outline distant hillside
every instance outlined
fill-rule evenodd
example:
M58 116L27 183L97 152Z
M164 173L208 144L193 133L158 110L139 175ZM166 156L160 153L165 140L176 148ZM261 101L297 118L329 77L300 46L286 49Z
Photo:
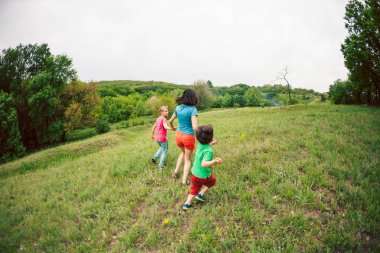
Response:
M159 81L147 81L125 80L114 80L112 81L101 81L97 82L99 92L101 97L118 95L127 96L133 93L138 93L149 97L152 95L159 95L177 90L183 90L187 88L191 88L191 85L177 84ZM236 101L231 101L230 105L224 107L232 107L237 104L240 106L245 106L245 103L240 103L239 99L236 99L236 96L243 96L250 87L256 89L257 93L258 106L272 106L285 105L289 103L288 90L286 86L277 84L272 85L268 84L261 86L250 86L246 84L237 84L229 86L212 86L211 83L210 88L212 92L216 97L216 101L218 97L223 97L227 94L234 96ZM321 94L311 89L297 88L291 88L291 95L293 99L293 103L307 104L318 100ZM215 108L219 106L211 106Z

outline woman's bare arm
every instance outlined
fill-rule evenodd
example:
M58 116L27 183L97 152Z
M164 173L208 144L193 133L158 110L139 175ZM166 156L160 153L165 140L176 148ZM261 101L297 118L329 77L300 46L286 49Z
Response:
M197 127L198 127L197 122L197 116L191 116L191 121L193 130L196 131Z
M163 124L163 125L165 129L170 130L174 129L173 128L168 126L166 122Z
M174 121L177 117L174 113L173 114L169 120L170 128L171 126L172 130L176 130L176 129L173 124Z

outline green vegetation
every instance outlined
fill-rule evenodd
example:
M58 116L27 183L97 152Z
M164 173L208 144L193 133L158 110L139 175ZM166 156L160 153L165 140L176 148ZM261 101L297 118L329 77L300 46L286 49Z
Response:
M378 252L380 248L380 112L379 108L352 106L339 106L316 103L310 105L298 105L285 107L245 108L226 109L199 113L200 124L212 123L219 144L214 147L215 154L223 158L224 163L213 170L218 184L208 192L207 203L187 212L180 210L189 189L170 177L178 152L174 142L174 132L169 132L169 144L168 163L163 172L159 174L149 159L158 147L150 139L150 124L123 129L114 129L108 133L35 153L18 160L0 166L0 252L11 252L22 250L29 252L141 252L223 252L330 252Z
M5 162L16 158L24 154L25 150L21 142L21 138L18 126L17 112L14 106L14 101L12 96L4 92L0 91L0 145L0 162Z
M378 0L350 0L346 6L345 18L348 35L341 47L341 50L345 59L345 65L349 71L349 77L348 81L337 80L334 84L330 86L330 96L335 103L354 104L380 105L380 14L380 4Z
M2 134L1 138L0 163L16 159L24 154L25 149L29 153L42 148L67 141L71 131L95 127L98 133L108 132L108 123L115 123L123 121L136 121L140 118L148 116L157 117L157 109L166 104L172 112L176 105L175 100L187 88L193 88L197 93L199 99L198 110L203 110L215 108L243 107L248 106L257 107L307 103L319 94L311 90L301 89L292 89L279 85L265 85L261 87L252 87L245 84L239 84L228 87L214 87L211 81L197 81L192 85L178 85L164 82L148 81L102 81L98 83L83 83L76 79L76 72L72 67L72 60L64 55L53 56L47 44L24 45L20 44L15 48L4 49L0 55L0 92L5 94L0 101L0 115L7 115L16 112L18 118L8 118L4 116L4 122L11 120L12 132ZM292 93L293 98L288 100L284 92Z

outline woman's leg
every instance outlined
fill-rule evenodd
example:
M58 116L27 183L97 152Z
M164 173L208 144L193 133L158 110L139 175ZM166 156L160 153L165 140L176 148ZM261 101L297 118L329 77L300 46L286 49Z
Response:
M180 147L181 151L181 152L177 160L177 164L174 172L175 174L179 172L179 170L182 165L184 159L185 151L184 147Z
M168 148L168 142L161 142L160 144L162 152L161 155L159 164L159 168L161 168L161 170L164 166L165 159L167 154Z
M187 178L189 174L191 167L191 160L192 150L185 149L184 151L185 161L183 177L182 182L183 184L187 184Z

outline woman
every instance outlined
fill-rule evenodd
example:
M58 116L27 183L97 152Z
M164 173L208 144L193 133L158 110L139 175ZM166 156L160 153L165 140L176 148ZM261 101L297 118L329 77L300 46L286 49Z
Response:
M198 99L194 90L190 89L186 89L183 93L181 97L177 98L176 102L181 105L176 107L175 111L169 121L170 126L176 131L176 142L181 151L178 158L176 167L173 174L176 178L179 170L182 165L184 159L185 161L182 182L183 185L189 184L189 180L187 178L191 168L191 156L193 151L195 147L195 131L197 127L197 110L194 106L198 103ZM173 121L178 117L178 128L174 128Z

